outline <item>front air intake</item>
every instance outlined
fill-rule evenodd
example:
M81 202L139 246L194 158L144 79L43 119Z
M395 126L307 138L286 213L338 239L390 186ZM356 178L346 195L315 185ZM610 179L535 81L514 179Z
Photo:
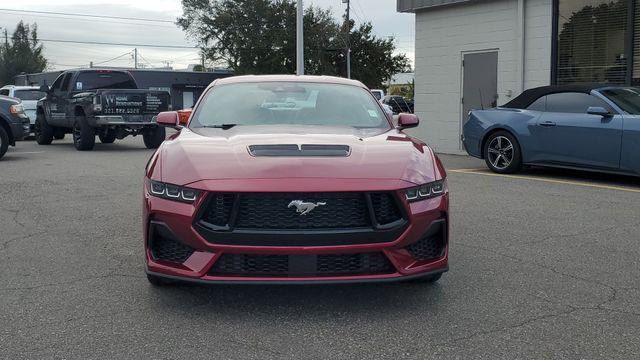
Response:
M350 147L346 145L327 145L305 144L301 145L293 144L283 144L279 145L251 145L248 147L250 155L258 157L342 157L350 156Z

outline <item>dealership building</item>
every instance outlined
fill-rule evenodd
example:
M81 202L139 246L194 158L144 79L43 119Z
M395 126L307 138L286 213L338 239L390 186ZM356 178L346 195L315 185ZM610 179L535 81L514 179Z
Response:
M425 140L439 152L452 153L464 153L460 140L461 129L469 110L504 104L528 88L545 85L593 82L602 82L631 85L640 83L640 3L635 0L397 0L398 12L415 12L416 29L415 42L415 109L422 122L421 126L413 130L413 134Z

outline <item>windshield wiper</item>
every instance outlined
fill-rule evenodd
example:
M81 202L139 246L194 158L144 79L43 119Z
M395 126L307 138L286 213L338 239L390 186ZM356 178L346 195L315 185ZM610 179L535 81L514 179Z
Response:
M208 128L217 128L225 130L235 127L238 124L218 124L214 125L204 125L201 127Z

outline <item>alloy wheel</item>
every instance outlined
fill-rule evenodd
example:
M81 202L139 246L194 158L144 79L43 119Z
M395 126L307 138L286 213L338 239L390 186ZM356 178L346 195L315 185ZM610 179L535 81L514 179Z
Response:
M514 156L514 147L511 141L507 137L503 136L496 136L490 143L488 147L488 155L489 161L493 167L499 170L503 170L507 168L512 163Z

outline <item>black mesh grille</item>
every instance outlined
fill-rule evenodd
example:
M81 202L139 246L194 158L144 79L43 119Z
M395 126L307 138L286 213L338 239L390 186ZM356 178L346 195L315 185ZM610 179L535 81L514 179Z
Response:
M356 254L322 255L318 256L317 263L317 270L319 274L331 275L332 274L372 274L393 272L394 268L386 256L381 253L358 253Z
M193 253L194 249L180 242L168 238L159 234L155 234L151 242L151 249L154 259L178 263L182 263L188 259Z
M239 207L236 227L248 229L325 229L370 227L371 225L364 194L360 193L250 193L241 195L239 199ZM296 211L297 207L292 202L298 200L316 205L313 210L303 215Z
M235 197L233 194L220 193L210 195L208 206L203 214L202 220L213 225L223 227L228 225Z
M258 255L236 254L223 254L214 265L209 273L212 274L239 275L252 275L256 276L275 275L286 275L288 272L288 255Z
M433 236L428 236L420 240L405 247L406 250L417 260L429 260L438 258L442 256L444 248L444 240L441 232Z
M393 195L389 193L374 193L370 194L375 216L379 224L383 225L392 223L401 219L402 215Z
M278 276L282 277L311 276L352 275L382 274L391 273L396 270L383 253L358 253L354 254L310 255L261 255L239 254L223 254L210 270L208 275L239 276Z

